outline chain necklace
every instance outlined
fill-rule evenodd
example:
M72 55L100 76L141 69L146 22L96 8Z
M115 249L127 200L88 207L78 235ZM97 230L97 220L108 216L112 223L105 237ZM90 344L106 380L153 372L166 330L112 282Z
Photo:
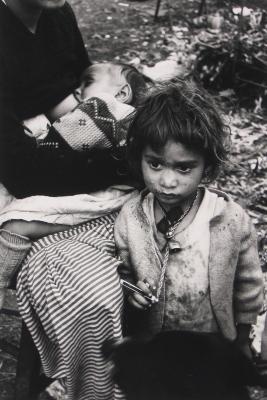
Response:
M168 240L172 238L177 227L188 214L195 204L197 200L198 196L198 191L197 191L193 201L191 203L188 207L173 225L171 222L171 221L168 220L169 225L168 229L165 234L166 239ZM163 207L157 199L157 201L158 203L166 219L167 219L167 215L166 211Z
M165 236L167 240L166 248L163 260L160 277L159 283L156 294L157 302L159 298L163 285L165 277L166 270L169 257L169 241L174 235L175 231L177 227L182 221L194 206L196 203L198 196L198 191L197 191L193 201L192 202L177 221L172 225L169 228L165 235ZM166 216L166 212L159 202L158 203L160 207Z

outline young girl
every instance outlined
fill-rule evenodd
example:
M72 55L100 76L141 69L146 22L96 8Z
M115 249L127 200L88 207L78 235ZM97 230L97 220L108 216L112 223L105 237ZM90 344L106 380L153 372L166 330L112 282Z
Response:
M136 197L128 201L122 208L115 225L115 239L119 254L123 262L121 270L122 277L141 288L144 293L128 292L128 300L134 308L141 310L137 331L149 333L170 330L217 332L230 340L236 339L242 350L250 357L249 340L250 325L254 323L262 304L262 274L258 258L256 233L246 212L224 192L207 188L202 184L210 182L216 177L220 166L226 161L228 142L228 130L211 99L191 82L177 80L164 84L150 93L138 110L128 135L128 147L129 159L138 176L142 178L146 188Z

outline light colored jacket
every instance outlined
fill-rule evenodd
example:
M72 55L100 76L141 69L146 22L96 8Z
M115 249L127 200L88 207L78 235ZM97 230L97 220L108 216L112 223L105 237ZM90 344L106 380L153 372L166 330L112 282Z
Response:
M211 303L214 314L220 330L225 337L231 340L235 339L237 334L236 329L237 324L254 324L263 302L263 284L262 271L260 266L257 248L257 235L250 219L246 212L225 193L214 189L209 189L225 199L225 207L210 222L209 282ZM143 208L143 199L147 192L143 191L142 193L128 201L123 207L115 223L115 240L119 255L123 262L123 270L124 278L136 282L148 277L159 283L161 263L153 236L153 232ZM165 297L165 287L163 286L159 302L148 311L144 326L139 328L151 333L155 333L161 330L163 322Z

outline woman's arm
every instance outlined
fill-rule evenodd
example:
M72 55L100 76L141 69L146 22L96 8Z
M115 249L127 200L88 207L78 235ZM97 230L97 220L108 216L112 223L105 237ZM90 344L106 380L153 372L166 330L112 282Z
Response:
M72 94L70 94L58 104L46 113L47 118L49 119L51 123L60 118L64 115L73 110L79 103L75 96Z

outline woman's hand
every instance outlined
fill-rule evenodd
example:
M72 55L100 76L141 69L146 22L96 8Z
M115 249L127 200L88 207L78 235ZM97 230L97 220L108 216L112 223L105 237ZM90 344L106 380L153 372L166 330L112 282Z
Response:
M153 302L153 295L152 290L154 291L156 288L154 282L146 280L142 281L139 280L136 285L138 287L145 293L145 295L151 298L151 300L146 299L145 297L138 293L131 293L128 298L129 303L136 308L140 310L144 310L148 309L152 306Z

